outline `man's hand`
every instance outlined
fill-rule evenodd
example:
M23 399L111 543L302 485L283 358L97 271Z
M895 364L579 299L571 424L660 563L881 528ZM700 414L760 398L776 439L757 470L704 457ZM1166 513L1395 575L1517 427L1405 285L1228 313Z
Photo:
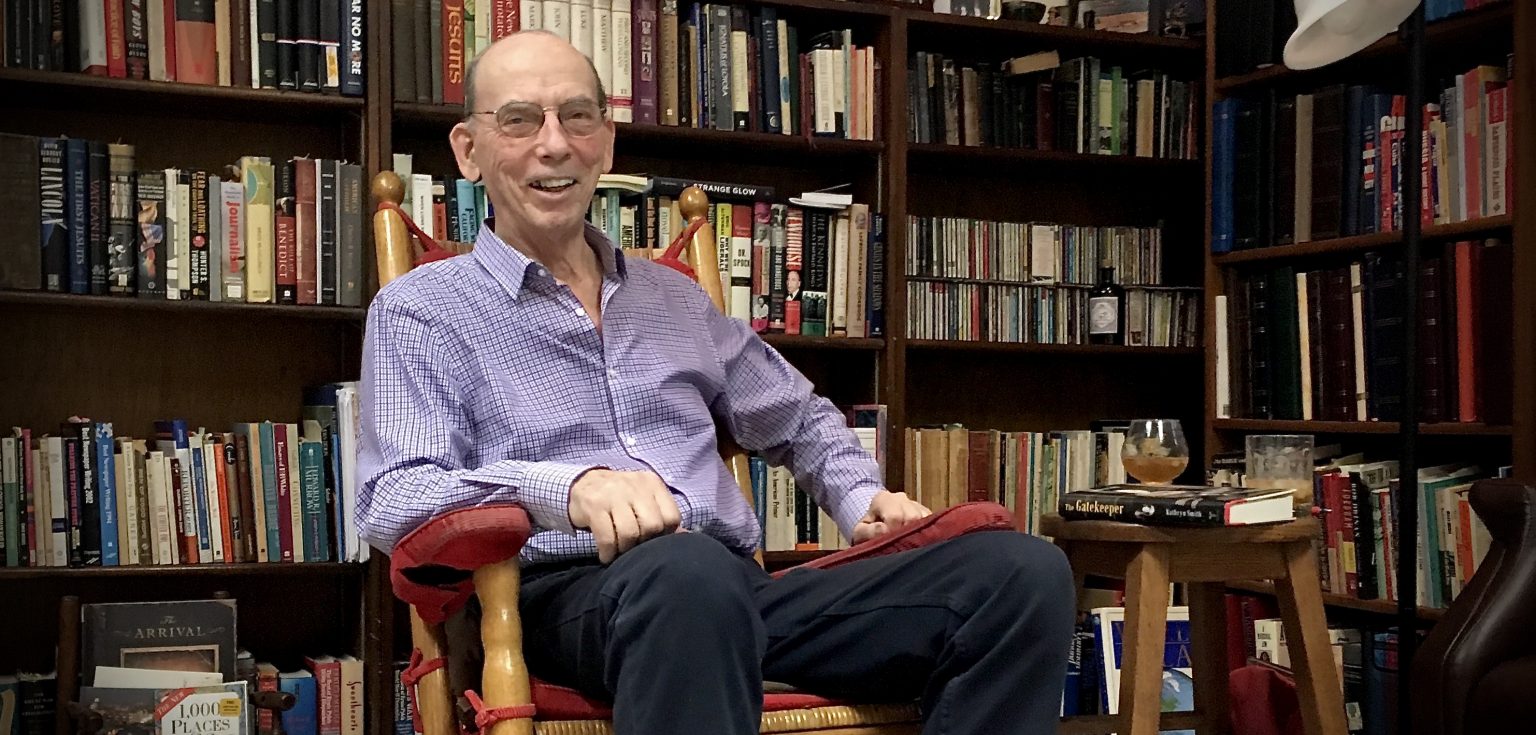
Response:
M679 509L669 490L659 476L650 471L616 471L597 469L582 474L571 487L568 511L574 527L591 531L595 538L601 563L607 564L642 541L676 531L681 521Z
M852 542L857 544L895 530L924 517L931 515L932 511L921 504L907 497L904 492L883 491L872 499L868 512L854 528Z

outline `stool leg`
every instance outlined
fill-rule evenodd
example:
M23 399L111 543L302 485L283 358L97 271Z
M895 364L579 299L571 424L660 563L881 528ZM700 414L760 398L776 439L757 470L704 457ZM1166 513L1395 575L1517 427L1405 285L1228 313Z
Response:
M453 712L446 667L429 673L416 682L416 700L423 726L423 735L455 735L458 731ZM426 623L413 606L410 617L413 645L421 651L423 660L430 661L443 657L446 650L442 625Z
M519 608L520 570L515 558L481 567L474 574L475 587L481 603L481 636L485 657L482 679L483 701L488 708L497 708L531 703L530 679L523 655L523 641ZM508 719L493 725L485 735L532 735L534 728L530 719Z
M1192 674L1196 683L1194 691L1195 707L1201 719L1198 735L1221 735L1229 731L1228 696L1227 627L1224 584L1217 583L1194 583L1189 585L1190 626L1192 637Z
M1287 578L1276 580L1276 591L1296 682L1304 729L1307 735L1347 735L1344 706L1339 678L1334 664L1321 595L1316 554L1310 542L1287 543L1284 551L1287 570Z
M1120 732L1130 735L1158 735L1161 710L1162 671L1166 638L1166 622L1169 599L1169 575L1170 553L1167 544L1145 544L1129 565L1126 578L1126 616L1123 639L1119 698Z

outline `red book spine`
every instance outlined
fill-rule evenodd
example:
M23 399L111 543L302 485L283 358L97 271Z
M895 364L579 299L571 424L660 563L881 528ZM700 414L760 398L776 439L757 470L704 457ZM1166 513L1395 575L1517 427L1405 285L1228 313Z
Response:
M118 78L127 78L126 27L123 0L102 0L104 3L106 26L107 72L109 77Z
M463 0L442 0L442 35L441 44L443 51L443 100L445 104L462 105L464 101L463 81L467 63L464 30ZM507 0L498 0L500 4Z
M163 0L164 50L166 77L166 81L177 81L182 78L178 75L177 65L178 61L177 47L176 0ZM148 0L153 3L158 0Z
M213 0L176 0L174 4L176 63L177 81L204 84L217 84L216 35Z
M292 503L297 501L292 497L290 490L290 471L288 445L290 439L287 424L274 422L273 426L275 470L277 475L275 485L278 497L277 509L281 550L279 559L283 562L295 562L293 539L295 534L292 524Z

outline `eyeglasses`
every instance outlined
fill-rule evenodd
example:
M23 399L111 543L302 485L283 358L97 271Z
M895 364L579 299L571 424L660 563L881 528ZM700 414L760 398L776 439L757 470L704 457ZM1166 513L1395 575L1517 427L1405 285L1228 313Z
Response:
M569 101L557 107L545 107L529 102L510 101L495 111L477 111L470 114L493 115L501 133L511 138L526 138L537 134L545 123L547 111L555 111L565 133L573 137L585 137L593 134L603 127L606 107L590 100L580 99Z

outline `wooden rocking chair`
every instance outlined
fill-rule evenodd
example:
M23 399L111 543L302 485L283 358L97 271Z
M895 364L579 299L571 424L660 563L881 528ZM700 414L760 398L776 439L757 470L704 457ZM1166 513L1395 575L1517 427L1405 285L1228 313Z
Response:
M518 553L531 532L527 514L513 503L464 509L441 514L402 539L391 553L391 577L395 595L411 604L413 659L403 678L412 700L418 731L426 735L458 735L475 729L490 735L606 735L612 732L609 706L568 689L531 679L524 661L518 599L520 580ZM805 693L765 693L761 732L833 735L914 735L922 728L916 703L866 704L833 701ZM402 189L395 174L386 171L374 179L373 191L379 202L373 223L381 287L416 264L452 255L427 239L399 207ZM821 567L915 547L971 531L1013 527L1011 515L1000 504L972 503L929 516L923 522L809 563ZM695 278L719 309L725 309L720 276L715 267L691 268L679 258L686 247L687 264L717 264L716 239L707 218L708 198L696 187L682 195L679 206L689 225L658 260ZM484 656L481 691L450 692L444 623L467 602L471 594L477 595L481 605L480 642ZM721 453L750 503L751 486L745 453L722 436ZM422 241L420 253L410 240L411 231Z

